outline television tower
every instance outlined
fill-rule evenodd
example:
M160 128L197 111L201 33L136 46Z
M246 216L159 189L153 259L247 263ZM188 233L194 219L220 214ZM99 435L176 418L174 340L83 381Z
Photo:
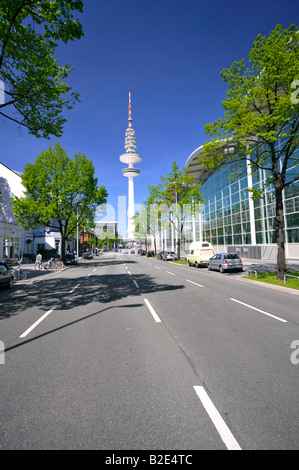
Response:
M128 164L128 167L122 170L123 176L128 177L128 229L127 231L128 235L128 239L133 240L135 237L134 233L135 231L135 224L133 218L135 214L134 203L134 178L140 174L140 170L134 167L133 165L142 161L142 157L135 153L136 148L136 141L135 132L132 126L132 117L131 98L131 94L129 91L128 123L128 127L126 131L125 138L125 143L124 148L126 149L126 153L121 155L119 158L122 163Z

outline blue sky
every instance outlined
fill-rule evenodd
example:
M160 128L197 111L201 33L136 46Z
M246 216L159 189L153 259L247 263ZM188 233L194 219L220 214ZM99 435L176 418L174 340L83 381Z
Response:
M181 168L191 153L208 139L203 126L223 116L222 101L225 97L226 86L221 80L220 73L223 68L228 68L236 60L246 59L256 37L260 33L266 36L279 23L285 28L294 23L298 24L298 0L253 0L240 2L236 0L216 0L209 2L198 0L86 0L83 15L78 15L84 30L84 38L58 47L55 55L61 65L67 63L74 68L67 80L73 90L80 93L81 103L65 113L67 120L62 138L38 139L29 135L26 130L10 122L0 120L0 162L15 170L22 171L27 162L33 163L40 152L58 141L70 157L79 152L87 155L93 162L98 183L105 185L109 194L108 202L118 218L118 196L127 196L127 179L122 176L122 169L126 166L119 161L119 156L125 152L124 145L125 132L128 125L128 92L131 91L133 127L136 133L137 151L144 160L139 164L140 174L135 180L135 203L142 204L148 195L148 185L159 184L159 176L167 174L175 160ZM107 219L113 215L110 210Z

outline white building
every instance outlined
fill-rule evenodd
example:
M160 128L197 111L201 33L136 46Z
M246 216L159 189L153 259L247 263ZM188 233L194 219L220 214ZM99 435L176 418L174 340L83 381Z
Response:
M21 181L21 172L15 171L8 168L4 164L0 163L0 261L15 258L21 258L27 255L31 256L35 255L40 248L51 249L56 249L57 253L61 255L61 236L59 231L52 231L45 229L40 231L26 230L18 225L12 210L11 199L15 196L22 197L24 193L24 188Z

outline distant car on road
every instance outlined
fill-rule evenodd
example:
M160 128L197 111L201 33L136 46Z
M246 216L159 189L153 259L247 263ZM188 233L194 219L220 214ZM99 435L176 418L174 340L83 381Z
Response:
M208 262L208 269L211 270L219 270L221 273L226 272L230 270L238 270L243 271L243 264L242 260L237 254L233 253L218 253L213 256Z
M128 250L125 249L123 252L123 254L128 254Z
M7 264L3 262L4 263L0 263L0 284L1 288L3 286L10 288L14 287L13 286L14 274L14 270L7 265Z

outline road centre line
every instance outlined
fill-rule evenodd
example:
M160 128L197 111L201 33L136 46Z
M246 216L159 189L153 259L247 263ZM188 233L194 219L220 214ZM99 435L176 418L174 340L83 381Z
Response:
M159 317L152 306L151 305L149 301L147 300L149 299L144 299L144 301L151 313L156 322L161 322L161 321Z
M130 271L127 272L129 273L127 274L132 275Z
M257 311L271 317L280 321L283 322L287 323L287 320L281 318L269 313L255 307L242 302L236 299L232 298L230 298L231 300L236 302L247 307Z
M203 288L204 286L193 281L186 279L187 282L191 283Z
M167 273L175 276L175 274L169 271L166 271Z
M220 436L226 446L228 450L242 450L241 448L228 427L215 406L202 386L194 386L195 391L202 403L205 409L210 417Z
M95 272L97 268L95 268L94 267L93 272Z
M156 266L155 267L156 269L161 270L161 268Z
M52 313L55 308L54 306L52 309L48 311L38 320L30 327L21 335L20 334L20 338L24 338L25 337L40 323L51 313Z
M139 286L137 282L133 279L133 283L135 284L136 288L139 288Z

